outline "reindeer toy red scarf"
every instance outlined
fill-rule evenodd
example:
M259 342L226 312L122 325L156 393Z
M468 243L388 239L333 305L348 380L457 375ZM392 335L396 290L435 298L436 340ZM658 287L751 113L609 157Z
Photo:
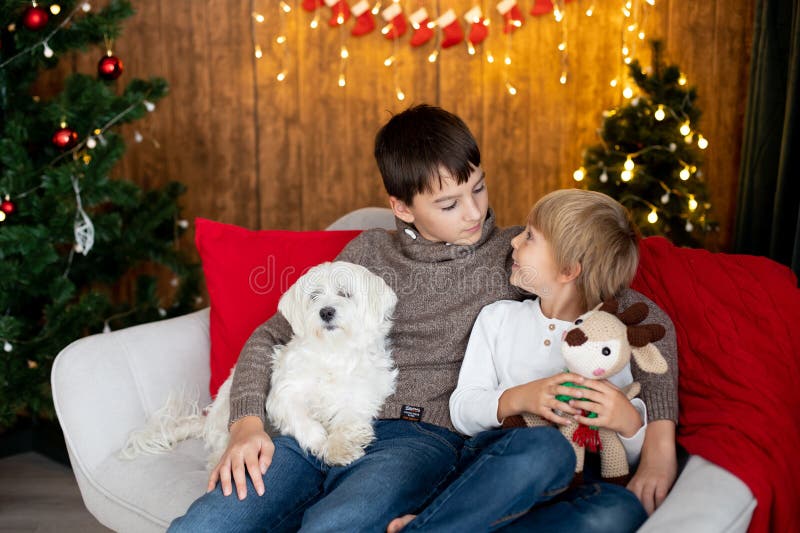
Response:
M667 362L653 343L665 336L664 326L653 324L642 324L649 312L646 304L640 301L617 315L618 305L616 299L603 303L576 320L575 327L567 331L561 348L568 370L590 379L606 379L621 371L632 360L644 372L662 374L667 371ZM610 481L622 482L628 477L629 469L624 449L616 433L607 429L581 425L576 422L567 426L563 426L559 429L571 443L576 454L576 475L582 476L586 448L600 453L601 477ZM537 415L527 413L520 416L510 417L504 421L503 427L543 426L552 424ZM639 394L640 384L635 382L623 389L629 400ZM562 401L569 401L570 397L558 397Z

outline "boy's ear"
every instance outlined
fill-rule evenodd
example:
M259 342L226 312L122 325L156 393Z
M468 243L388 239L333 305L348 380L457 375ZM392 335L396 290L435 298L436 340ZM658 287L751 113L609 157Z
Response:
M414 221L414 216L407 205L401 200L393 196L389 196L390 205L394 215L398 218L411 225Z
M580 274L582 270L580 263L575 263L575 264L565 268L561 272L558 277L558 281L564 283L572 281L577 278Z

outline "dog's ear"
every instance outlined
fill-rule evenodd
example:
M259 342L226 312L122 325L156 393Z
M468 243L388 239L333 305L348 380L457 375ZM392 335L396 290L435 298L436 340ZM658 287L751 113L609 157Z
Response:
M295 336L301 336L305 334L305 310L308 303L307 300L310 296L307 292L303 276L298 281L291 286L281 297L278 304L278 310L290 324Z
M376 320L376 326L391 318L397 302L397 297L395 293L387 283L381 278L377 276L370 276L368 293L369 295L367 307L368 307L368 319Z

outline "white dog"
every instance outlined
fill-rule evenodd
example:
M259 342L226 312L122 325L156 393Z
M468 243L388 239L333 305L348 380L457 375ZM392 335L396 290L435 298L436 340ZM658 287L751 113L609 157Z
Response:
M300 446L329 465L346 465L362 456L365 448L374 438L372 423L387 397L394 392L397 371L392 360L387 338L391 325L391 316L397 301L395 293L382 279L361 266L344 262L332 262L316 266L303 275L280 299L278 309L292 327L294 336L285 346L276 346L272 355L271 387L266 403L266 412L270 422L279 433L294 436ZM214 468L227 446L230 392L233 371L203 418L198 412L196 404L187 408L187 402L170 398L164 408L154 414L146 427L131 434L120 455L126 459L142 453L156 453L170 449L181 439L202 436L210 453L207 467Z

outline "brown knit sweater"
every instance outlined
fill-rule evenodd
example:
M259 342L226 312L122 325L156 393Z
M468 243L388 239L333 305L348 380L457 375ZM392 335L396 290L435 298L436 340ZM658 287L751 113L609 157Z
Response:
M511 239L521 231L522 227L496 228L494 214L490 209L480 239L475 245L462 246L429 241L421 237L413 226L397 219L397 231L373 230L365 231L348 244L336 259L360 264L381 277L394 289L398 296L390 338L394 360L399 370L396 392L387 399L378 418L400 418L403 405L423 408L420 420L454 430L449 415L449 397L456 387L459 371L473 324L482 307L501 299L521 300L531 296L510 285ZM292 334L291 325L278 313L254 331L242 350L237 365L231 392L230 424L245 416L258 416L265 421L265 404L270 382L270 355L275 345L288 343ZM656 344L668 363L669 371L663 375L648 375L637 371L636 365L631 365L635 380L642 382L642 398L647 407L649 420L670 419L677 422L677 354L674 328L667 315L641 294L629 289L618 298L623 309L635 301L645 301L650 308L649 321L664 325L668 334Z

